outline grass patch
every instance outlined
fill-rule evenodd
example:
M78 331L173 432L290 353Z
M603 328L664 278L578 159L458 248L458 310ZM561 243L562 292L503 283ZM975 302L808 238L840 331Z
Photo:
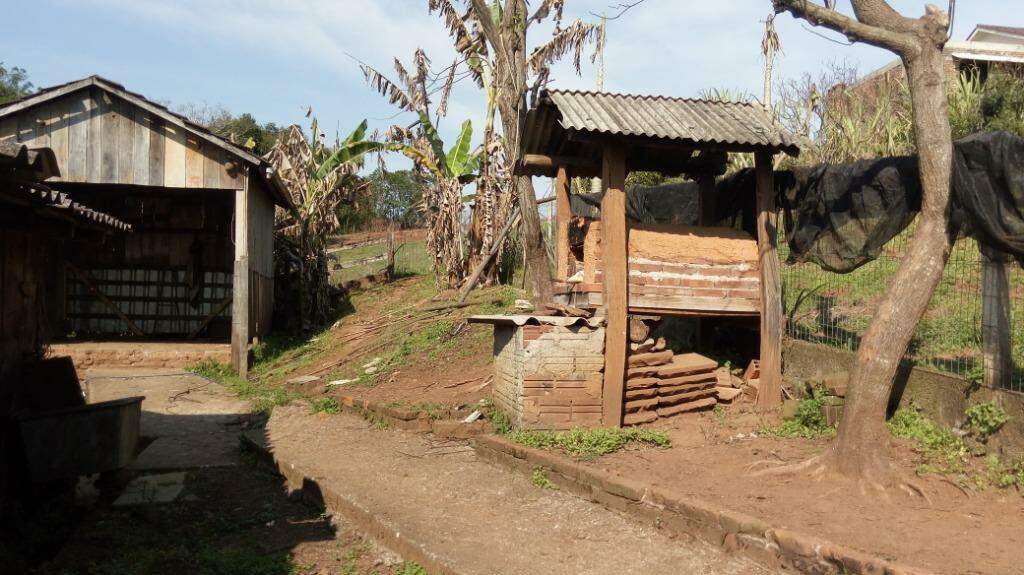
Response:
M539 488L547 490L557 490L560 488L548 478L547 475L548 470L543 467L537 466L533 468L531 475L531 483Z
M631 445L667 448L671 446L671 441L664 432L635 428L606 428L584 429L579 428L561 432L545 431L516 431L508 434L509 439L524 446L541 449L557 449L575 458L592 459L618 451Z
M252 380L240 377L230 366L211 360L188 366L185 370L220 384L240 397L247 400L252 404L254 411L262 413L268 413L278 406L285 405L300 396L289 391L283 387L271 385L263 378L257 378Z
M334 415L342 412L341 404L334 397L325 397L323 398L319 398L312 401L312 411L315 413L322 413Z
M898 409L887 425L894 436L913 442L916 450L923 456L923 461L918 468L918 473L962 473L966 471L966 463L970 450L963 440L955 435L952 431L937 424L912 406Z
M425 568L415 562L405 562L400 565L394 575L429 575Z

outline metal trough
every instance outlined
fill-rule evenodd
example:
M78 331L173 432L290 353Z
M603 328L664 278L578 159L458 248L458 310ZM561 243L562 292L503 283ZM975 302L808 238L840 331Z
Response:
M134 460L138 450L142 396L122 399L57 410L36 413L19 417L19 426L26 460L31 478L37 483L115 470L124 468Z

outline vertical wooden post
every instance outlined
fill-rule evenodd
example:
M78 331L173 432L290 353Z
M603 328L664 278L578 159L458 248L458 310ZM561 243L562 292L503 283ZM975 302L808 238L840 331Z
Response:
M249 264L249 231L248 204L249 180L247 172L243 179L243 189L236 190L234 212L235 231L234 235L235 253L233 272L233 287L231 353L232 365L242 378L247 376L248 366L249 322L249 285L250 281Z
M628 318L628 234L626 218L625 180L626 176L625 151L621 145L606 145L603 154L602 180L605 186L605 192L601 206L601 248L603 272L603 298L606 315L605 365L603 387L603 423L607 426L619 427L622 423L624 390L625 386Z
M575 272L569 269L569 222L571 215L571 209L569 196L571 182L566 166L560 165L557 169L557 174L554 187L556 200L557 238L556 281L564 281Z
M781 348L783 332L783 318L779 261L776 249L777 235L777 217L773 179L773 152L758 151L755 155L757 190L756 194L757 214L757 235L761 286L760 343L760 380L757 401L758 408L772 408L782 404L782 365Z
M1012 367L1010 328L1010 295L1005 256L993 250L982 248L981 262L983 267L982 290L983 315L982 324L983 381L985 385L994 388L1005 388L1009 386Z

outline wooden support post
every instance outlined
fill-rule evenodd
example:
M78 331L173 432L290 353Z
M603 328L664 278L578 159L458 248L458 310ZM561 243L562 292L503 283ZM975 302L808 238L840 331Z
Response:
M606 145L603 154L602 180L606 187L601 206L601 249L603 269L603 297L606 315L605 365L603 387L603 423L607 426L619 427L622 423L624 390L625 386L628 319L628 236L626 216L625 180L626 176L625 151L621 145Z
M983 380L985 385L996 389L1009 387L1013 366L1010 331L1010 294L1005 255L982 247L981 263L983 267L982 290L982 301L983 307L982 330Z
M571 182L566 166L561 165L557 167L557 174L554 187L556 202L557 236L556 281L564 281L573 274L575 270L569 270L570 259L569 240L569 222L571 215L571 208L569 195Z
M781 348L783 332L783 317L779 260L776 248L777 236L777 215L773 179L773 153L761 151L755 153L757 190L756 194L757 214L757 235L761 286L760 343L760 381L756 405L761 408L774 408L782 404L782 365Z
M243 188L235 192L235 256L233 274L232 330L231 339L231 360L233 368L243 377L247 377L248 365L249 323L249 285L250 281L248 245L248 174L243 178Z

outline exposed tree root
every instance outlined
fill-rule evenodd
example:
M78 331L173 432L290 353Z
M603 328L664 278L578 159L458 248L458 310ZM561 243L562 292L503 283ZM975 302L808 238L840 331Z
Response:
M912 497L921 497L932 507L932 501L925 489L896 468L891 462L883 458L876 459L873 465L861 465L851 472L849 466L839 465L835 452L831 450L825 453L800 462L785 464L764 460L752 463L747 468L747 474L752 477L799 475L803 474L820 482L827 477L833 480L855 482L860 493L866 497L874 495L886 502L891 502L890 493L896 488Z

